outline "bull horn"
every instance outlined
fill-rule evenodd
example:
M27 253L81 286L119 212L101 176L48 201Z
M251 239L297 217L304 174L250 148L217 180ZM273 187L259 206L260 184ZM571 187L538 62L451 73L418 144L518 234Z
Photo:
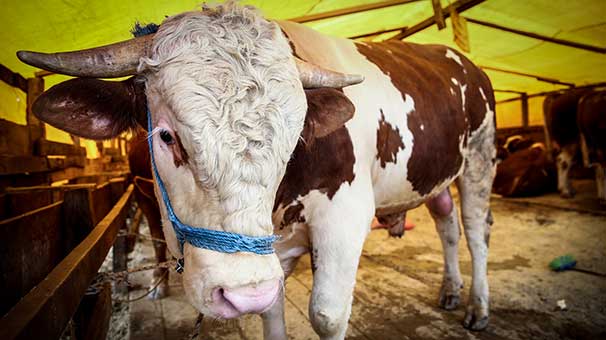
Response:
M60 74L82 77L111 78L119 77L136 74L140 58L147 55L152 43L154 35L152 34L104 46L72 52L54 53L49 54L27 51L21 51L17 52L17 57L24 63L46 70Z
M340 88L361 83L364 79L364 77L360 75L339 73L334 71L328 70L304 61L298 58L295 58L296 64L300 75L300 79L304 88L320 88L324 87L333 88Z

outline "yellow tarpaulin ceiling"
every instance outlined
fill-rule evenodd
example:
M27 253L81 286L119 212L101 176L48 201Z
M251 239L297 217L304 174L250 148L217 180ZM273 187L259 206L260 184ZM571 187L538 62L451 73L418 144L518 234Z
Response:
M0 34L0 63L29 78L36 70L18 61L14 52L23 49L48 52L81 49L131 38L129 31L135 21L160 23L165 16L199 8L200 0L171 1L113 0L94 1L76 0L6 0L1 3L0 20L2 27ZM467 54L473 61L480 65L541 76L579 85L606 81L606 55L543 41L468 22L471 52ZM487 0L462 13L462 16L551 37L599 47L606 48L606 0ZM338 36L349 37L406 26L410 27L434 15L431 0L420 0L394 6L305 23L319 31ZM343 0L296 1L274 0L256 0L242 2L259 7L268 18L288 19L384 1ZM495 89L512 90L533 93L558 89L563 87L527 77L487 70ZM447 18L447 28L439 32L435 25L404 39L412 42L445 44L453 47L451 24ZM24 106L23 100L2 85L0 89L0 116L5 117L15 114L7 111ZM46 77L47 87L65 79L60 76ZM516 96L510 93L497 93L497 100ZM394 33L386 33L374 39L385 39ZM442 8L456 1L442 0Z

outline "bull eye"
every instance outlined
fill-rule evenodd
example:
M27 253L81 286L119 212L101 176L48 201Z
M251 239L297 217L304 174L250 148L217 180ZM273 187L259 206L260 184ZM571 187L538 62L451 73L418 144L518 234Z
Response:
M170 145L174 144L175 142L175 141L170 133L166 130L161 130L160 133L160 137L165 144Z

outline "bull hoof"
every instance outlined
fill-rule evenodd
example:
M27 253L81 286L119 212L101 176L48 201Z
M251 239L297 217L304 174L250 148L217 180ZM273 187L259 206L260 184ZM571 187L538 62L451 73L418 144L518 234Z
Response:
M449 311L453 310L457 308L460 302L460 295L446 294L441 294L439 304L440 307L448 311Z
M389 234L391 237L395 237L402 238L400 237L404 236L405 230L403 224L399 224L396 226L394 226L388 229Z
M460 302L460 290L463 289L463 282L454 278L445 278L443 282L440 290L439 301L439 306L444 309L449 311L457 308Z
M474 331L482 331L487 327L489 318L488 314L485 310L481 308L477 308L473 306L468 306L463 322L463 326L467 329Z

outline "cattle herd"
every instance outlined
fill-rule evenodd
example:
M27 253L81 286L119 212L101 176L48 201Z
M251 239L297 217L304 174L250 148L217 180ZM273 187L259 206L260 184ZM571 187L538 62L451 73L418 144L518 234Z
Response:
M189 301L206 316L232 318L249 312L262 315L266 339L285 339L283 283L302 254L311 253L314 279L309 311L313 329L324 339L343 339L347 328L359 258L374 216L398 229L407 211L425 203L433 218L444 249L444 276L438 304L448 311L458 307L463 286L458 262L459 218L448 187L456 183L460 194L463 226L472 258L473 277L463 325L477 331L488 325L489 303L486 261L492 217L489 202L497 160L495 144L495 103L491 84L485 74L461 54L445 46L412 44L399 41L364 43L322 35L298 23L266 21L255 9L230 2L166 18L157 32L117 44L75 52L48 54L21 51L18 55L22 61L41 68L78 77L51 88L38 98L32 110L40 119L76 135L97 139L109 138L139 125L146 130L149 114L151 134L141 133L134 140L129 160L136 186L136 197L149 222L153 237L165 238L172 256L184 260L183 284ZM604 92L579 93L571 91L546 100L546 123L558 165L563 196L572 194L565 175L580 147L588 165L595 165L601 177L600 197L604 198L604 110ZM229 253L178 242L165 205L150 169L148 137L160 176L177 215L192 226L256 237L278 234L281 238L274 244L275 254ZM497 183L494 190L510 196L525 190L540 192L535 186L553 176L540 171L550 163L545 146L529 143L518 151L512 138L498 172L513 189ZM155 242L157 261L165 260L165 244ZM97 79L128 76L134 77L118 82ZM167 285L160 285L156 297L166 294ZM166 273L159 270L154 276L157 280Z
M499 164L492 191L507 197L520 196L533 196L558 190L562 197L571 198L576 193L571 183L571 169L576 165L587 168L594 168L597 198L602 205L606 204L606 176L606 90L598 88L594 89L573 89L557 92L547 95L544 102L545 141L536 141L520 135L510 136L498 149Z

